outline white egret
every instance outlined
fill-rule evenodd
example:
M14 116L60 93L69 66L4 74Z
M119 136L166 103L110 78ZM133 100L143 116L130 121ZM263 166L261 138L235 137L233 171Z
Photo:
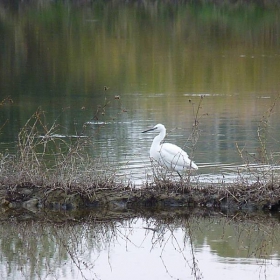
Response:
M160 134L156 136L153 141L150 150L150 156L151 160L155 160L158 164L172 171L176 171L181 178L180 172L189 169L193 169L197 170L198 168L196 164L189 158L187 153L179 147L173 144L169 143L165 143L161 144L164 139L166 135L166 130L165 126L161 124L157 124L152 128L144 131L141 133L145 133L151 131L156 131Z

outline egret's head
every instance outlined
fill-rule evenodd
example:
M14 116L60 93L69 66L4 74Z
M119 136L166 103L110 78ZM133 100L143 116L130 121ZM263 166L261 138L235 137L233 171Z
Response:
M144 131L141 133L151 132L149 131L154 131L159 132L166 131L165 126L161 124L158 124L154 126L154 127Z

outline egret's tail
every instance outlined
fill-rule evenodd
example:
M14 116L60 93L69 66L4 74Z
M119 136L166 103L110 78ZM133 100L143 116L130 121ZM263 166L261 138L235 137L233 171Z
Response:
M191 163L190 167L193 169L197 170L198 168L198 167L192 160Z

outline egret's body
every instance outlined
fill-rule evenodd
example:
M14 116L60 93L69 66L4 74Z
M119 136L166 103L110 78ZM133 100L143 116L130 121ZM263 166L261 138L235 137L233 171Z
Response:
M151 160L155 160L158 164L170 170L175 171L181 176L179 172L190 169L198 169L197 165L191 160L189 158L186 152L179 147L173 144L169 143L165 143L161 144L164 139L166 135L166 130L163 124L158 124L152 128L142 132L143 133L151 131L156 131L160 133L154 139L150 149L150 156Z

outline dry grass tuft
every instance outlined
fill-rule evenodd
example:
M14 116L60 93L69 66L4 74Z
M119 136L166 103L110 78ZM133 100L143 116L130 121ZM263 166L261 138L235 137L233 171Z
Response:
M93 160L89 157L85 151L84 138L77 136L74 140L57 137L59 128L58 124L53 124L49 127L45 121L44 112L39 109L26 123L18 135L18 151L16 155L2 155L0 159L0 186L11 188L21 185L32 185L39 186L51 189L62 189L66 191L74 191L84 193L90 195L95 191L101 189L109 189L123 187L122 182L116 182L116 168L105 159L101 158Z

